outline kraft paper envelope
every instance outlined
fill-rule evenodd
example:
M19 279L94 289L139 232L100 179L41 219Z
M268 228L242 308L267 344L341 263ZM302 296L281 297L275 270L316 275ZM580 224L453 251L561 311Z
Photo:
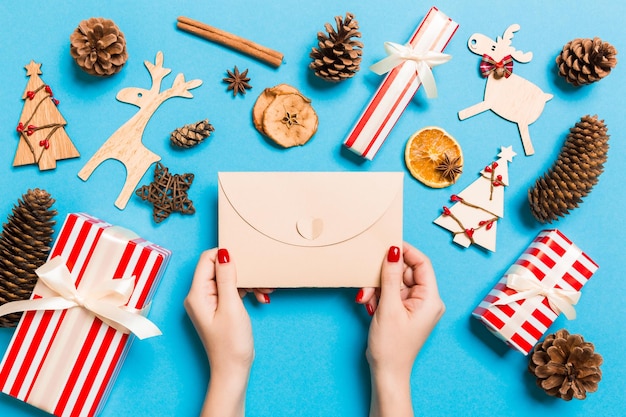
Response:
M237 269L238 287L248 288L313 287L350 287L379 286L381 265L390 245L402 246L403 173L383 172L223 172L218 174L218 198L219 246L228 249Z

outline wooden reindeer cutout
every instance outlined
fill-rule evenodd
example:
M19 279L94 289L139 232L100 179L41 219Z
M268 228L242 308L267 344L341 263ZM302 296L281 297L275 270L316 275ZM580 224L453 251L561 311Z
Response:
M116 96L117 100L138 106L140 110L114 133L109 138L85 165L77 175L85 182L99 164L108 159L116 159L124 164L126 171L126 179L123 187L114 205L120 209L124 209L134 190L145 173L151 165L161 159L158 155L152 152L143 145L142 138L145 127L153 114L162 103L172 97L181 97L190 98L194 96L188 91L201 85L202 81L197 79L186 82L182 73L177 75L171 88L160 92L162 79L172 71L163 67L163 54L159 51L156 56L155 64L145 61L144 63L152 78L152 86L149 90L135 87L130 87L120 90Z
M531 62L532 52L522 53L511 46L511 42L514 35L521 27L517 24L513 24L507 28L502 37L497 37L495 42L490 38L482 34L476 33L469 38L468 47L474 53L482 56L480 67L481 73L487 80L483 101L460 111L458 115L460 121L490 109L502 118L517 123L524 149L526 155L532 155L534 151L529 132L529 125L536 121L542 112L546 103L554 96L545 93L537 86L525 79L513 73L513 60L523 63Z

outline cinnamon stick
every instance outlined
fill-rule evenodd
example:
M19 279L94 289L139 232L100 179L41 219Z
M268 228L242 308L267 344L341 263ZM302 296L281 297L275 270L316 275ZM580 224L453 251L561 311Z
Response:
M211 26L184 16L180 16L177 20L177 27L182 30L248 55L275 67L279 67L283 60L283 54L247 39Z

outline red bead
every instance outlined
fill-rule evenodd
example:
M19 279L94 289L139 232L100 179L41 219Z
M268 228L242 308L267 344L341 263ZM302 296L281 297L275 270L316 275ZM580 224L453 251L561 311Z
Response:
M464 231L467 236L471 239L474 233L474 229L472 228L468 229L464 229L466 230Z
M50 148L49 147L49 140L47 139L43 140L42 139L39 143L39 145L44 147L46 149Z
M493 162L492 164L492 168L494 169L498 167L498 163L497 162Z
M26 132L28 136L30 136L35 132L32 130L27 130L27 132Z
M59 105L59 100L55 99L57 98L52 98L53 103L57 106Z
M450 215L451 213L449 208L445 206L443 206L443 214L446 215Z
M480 226L482 226L486 224L488 222L486 221L481 221L477 224Z
M457 195L456 194L452 194L454 195L451 195L450 199L452 202L456 202L463 201L463 199Z
M502 185L500 182L496 181L494 181L493 184L494 188L495 187Z
M486 166L484 169L484 171L490 173L492 172L492 168L490 166Z
M498 181L502 181L502 175L497 175L497 177L496 177Z
M492 221L487 224L486 229L486 230L490 230L492 227L494 223L493 219Z
M20 122L16 128L16 131L20 133L24 130L24 127L22 122Z
M33 91L27 91L27 96L31 101L35 96L35 92Z
M44 89L46 92L47 93L51 96L53 96L53 94L51 89L47 84L44 88Z

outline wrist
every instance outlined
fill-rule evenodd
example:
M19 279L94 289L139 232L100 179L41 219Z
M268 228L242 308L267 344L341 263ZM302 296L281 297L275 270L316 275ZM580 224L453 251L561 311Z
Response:
M230 370L224 369L211 370L208 388L202 412L202 417L210 417L218 415L232 417L243 417L245 413L245 401L247 388L249 377L249 370Z
M410 381L411 377L411 370L405 371L391 371L387 369L375 369L371 371L371 380L372 394L370 415L378 417L407 416L413 416L413 412Z

